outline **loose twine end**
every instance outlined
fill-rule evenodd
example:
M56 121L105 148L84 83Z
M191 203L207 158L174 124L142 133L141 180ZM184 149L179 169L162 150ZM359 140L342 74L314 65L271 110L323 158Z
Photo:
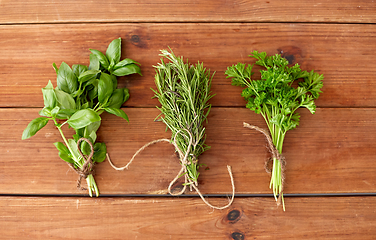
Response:
M271 163L274 159L280 160L279 161L281 165L281 176L282 180L281 185L281 190L278 196L277 201L277 206L281 205L282 201L284 187L285 181L285 174L284 174L286 162L285 157L281 154L279 152L274 145L271 137L267 131L266 130L250 124L243 122L243 127L251 129L253 129L262 133L265 137L267 141L269 150L272 154L272 158L267 159L264 166L265 170L268 174L272 172Z
M128 169L129 165L133 162L134 158L146 148L156 143L163 142L168 142L172 144L175 148L179 155L180 162L182 167L174 179L170 183L168 187L168 193L174 196L182 195L185 191L187 186L189 185L191 189L193 188L199 195L206 205L207 204L210 208L221 210L229 207L232 203L234 199L235 193L235 188L234 181L230 165L226 167L228 171L230 176L232 188L232 196L229 202L226 206L220 207L214 206L207 201L201 193L197 187L198 183L191 180L187 175L187 165L189 164L187 160L192 143L192 137L190 131L186 130L190 136L190 141L187 150L185 154L179 148L176 143L176 133L173 143L168 139L162 139L154 140L148 143L143 146L136 152L128 163L123 167L117 167L113 164L108 155L107 154L107 158L111 166L116 170L122 171L120 170ZM184 182L182 190L176 193L171 190L174 183L184 174Z

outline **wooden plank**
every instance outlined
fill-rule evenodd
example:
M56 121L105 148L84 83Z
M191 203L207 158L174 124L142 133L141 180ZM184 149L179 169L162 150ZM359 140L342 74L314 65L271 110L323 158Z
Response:
M216 72L213 82L212 91L217 95L212 100L213 106L246 106L240 95L241 87L230 86L230 80L225 78L224 72L227 67L238 62L254 63L248 56L253 50L266 51L270 54L282 53L294 63L299 63L305 71L314 69L325 76L323 94L317 102L318 106L332 107L336 106L345 107L376 107L376 88L375 83L376 70L373 65L376 60L376 46L373 42L376 35L376 25L370 25L277 24L146 24L85 24L0 26L0 74L2 78L0 86L0 107L41 107L43 103L40 89L46 85L50 78L56 87L56 74L51 64L55 62L59 65L63 60L69 64L89 64L89 47L104 51L111 40L119 37L123 37L123 57L129 57L141 63L143 76L132 76L119 79L120 86L129 86L131 97L126 106L153 107L158 104L157 99L151 99L153 94L150 88L154 88L154 66L159 62L159 50L170 46L177 55L183 55L193 63L200 61L204 62L206 67Z
M315 193L376 192L375 166L369 162L376 156L373 134L376 124L376 109L348 109L326 108L317 109L317 114L311 115L306 109L301 111L301 122L298 128L287 133L283 150L287 163L285 193ZM0 182L0 194L87 194L76 189L77 176L57 155L57 151L52 143L61 140L58 132L51 123L30 139L22 141L21 135L28 122L37 117L37 109L0 109ZM213 108L209 116L209 122L207 126L207 144L212 147L200 157L200 163L206 164L210 170L201 169L199 181L201 193L227 194L232 192L226 165L232 166L237 193L269 193L269 176L264 170L264 162L269 156L264 137L259 133L242 127L243 121L265 128L262 117L244 108ZM107 161L98 165L96 171L96 179L102 194L165 194L169 183L179 171L180 167L172 146L166 143L159 143L148 148L136 158L128 170L120 171L113 170ZM164 123L152 121L159 113L158 109L140 108L124 108L130 119L130 124L114 116L103 115L103 123L98 133L99 141L106 142L112 161L119 166L125 165L136 151L147 142L161 138L170 137L170 133L165 131Z
M356 1L352 0L337 1L333 0L326 1L318 0L311 1L307 0L303 1L295 0L287 2L275 1L261 1L257 0L243 1L236 0L228 1L221 0L197 1L189 0L174 2L169 2L160 0L150 1L93 1L76 1L70 0L59 3L52 1L37 1L1 0L0 11L0 23L4 24L25 23L49 23L90 22L316 22L375 23L375 5L372 1L360 0Z
M286 212L276 208L272 200L265 198L237 198L234 203L228 210L214 211L202 203L199 198L66 198L20 197L0 197L0 206L2 210L0 219L2 238L9 239L135 239L280 239L376 239L376 222L375 215L376 201L375 197L361 197L303 198L297 197L285 199L288 206ZM210 198L213 203L223 203L226 199Z

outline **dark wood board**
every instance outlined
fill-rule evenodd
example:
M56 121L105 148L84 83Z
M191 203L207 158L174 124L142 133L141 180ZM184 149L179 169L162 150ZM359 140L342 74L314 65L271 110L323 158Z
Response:
M268 0L249 0L245 1L235 0L216 0L202 1L186 0L173 2L160 0L148 1L101 1L97 0L91 1L75 1L71 0L60 2L35 0L31 1L9 0L2 0L0 4L0 24L29 23L55 23L114 22L299 22L319 22L328 23L332 22L349 23L376 23L374 2L364 0L324 1L320 0L308 1L293 0L288 2Z
M170 46L177 55L182 55L193 63L200 61L213 72L216 71L211 89L216 95L212 100L213 106L246 106L240 95L242 89L231 85L231 81L225 77L224 73L227 67L239 62L254 63L248 56L253 50L265 51L270 54L281 53L293 63L299 63L303 69L309 71L313 69L325 77L322 97L317 100L317 105L323 107L374 107L376 102L376 88L375 84L376 68L374 68L376 47L374 40L376 33L376 25L346 24L296 24L292 23L278 24L217 24L187 23L183 27L179 24L110 24L18 25L0 26L0 75L2 79L0 91L0 107L41 107L43 103L41 90L50 79L56 87L56 75L51 63L59 65L64 61L69 64L89 64L89 49L93 48L104 52L111 41L119 37L123 38L123 58L128 57L140 62L143 76L130 76L119 79L119 85L129 87L131 96L125 106L152 107L158 104L150 88L155 88L154 79L155 70L152 66L159 62L159 50Z
M320 197L302 198L298 197L286 198L288 207L286 212L279 211L271 200L267 198L238 198L228 210L214 211L202 203L199 198L92 198L44 197L0 197L0 204L1 212L0 223L2 227L1 238L6 239L110 239L145 239L149 240L180 239L296 239L376 239L376 225L375 212L376 204L375 197L337 197L324 198ZM211 198L211 202L219 204L227 201L226 199Z

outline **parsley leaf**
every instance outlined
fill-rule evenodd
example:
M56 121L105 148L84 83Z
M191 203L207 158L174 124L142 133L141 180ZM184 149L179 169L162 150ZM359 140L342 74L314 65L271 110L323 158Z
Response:
M323 76L313 71L309 72L301 70L299 65L288 66L288 61L279 54L268 56L266 52L261 52L255 51L249 56L257 60L255 64L266 68L260 71L261 75L261 80L251 80L253 65L248 65L241 63L228 67L225 73L228 78L232 78L232 85L246 87L241 94L247 102L246 107L255 112L262 115L266 122L272 138L273 143L281 155L282 153L282 147L286 132L295 128L299 125L300 117L296 110L302 107L306 108L314 115L316 108L314 100L318 98L320 94L323 86ZM282 176L277 171L281 172L281 164L277 159L273 159L273 169L271 183L275 197L278 194L282 194L280 185ZM294 81L299 82L293 86Z

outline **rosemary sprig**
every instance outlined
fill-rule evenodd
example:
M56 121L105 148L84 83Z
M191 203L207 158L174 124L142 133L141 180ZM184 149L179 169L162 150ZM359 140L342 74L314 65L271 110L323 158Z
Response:
M203 124L206 120L212 106L208 102L213 96L210 91L212 79L214 75L210 76L210 71L203 67L203 63L198 62L195 66L183 61L183 57L176 57L172 51L161 50L161 63L155 66L156 70L155 81L157 90L153 90L162 107L157 107L162 113L156 117L166 124L166 127L171 130L172 134L171 141L175 141L176 145L183 154L187 156L186 172L190 181L185 184L190 184L194 183L197 187L197 180L199 176L198 168L203 165L198 164L198 156L210 148L205 143L206 136ZM165 63L164 58L170 61Z

